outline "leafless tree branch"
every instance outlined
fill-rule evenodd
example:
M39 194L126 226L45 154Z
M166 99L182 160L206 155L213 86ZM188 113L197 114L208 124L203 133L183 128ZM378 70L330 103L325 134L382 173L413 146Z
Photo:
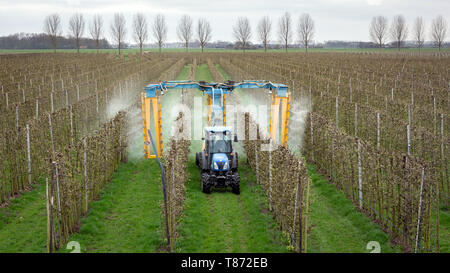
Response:
M249 19L246 17L239 17L237 22L233 29L233 35L236 40L240 43L243 49L244 54L245 53L245 49L248 44L251 37L251 29Z
M188 15L183 15L178 25L177 32L178 37L185 45L186 52L188 51L189 43L191 40L193 33L192 27L193 23L192 18Z
M375 16L377 17L373 17L371 22L370 29L370 34L371 40L381 48L385 42L388 30L388 20L386 17L382 16Z
M439 49L439 52L446 38L447 27L447 23L445 19L444 19L442 15L438 15L434 20L433 18L431 29L431 36L434 43Z
M167 26L166 21L164 15L160 14L158 14L155 18L154 22L152 27L153 35L159 47L159 51L161 54L161 49L167 37Z
M148 24L145 15L141 13L138 13L134 15L133 20L133 34L134 40L138 43L140 50L140 54L142 54L143 46L146 41L147 41L148 37Z
M398 49L399 51L408 35L408 28L406 22L406 21L403 15L398 15L396 16L395 16L391 26L390 32L392 41L395 42Z
M61 30L61 19L59 15L57 14L51 14L45 18L44 25L44 30L45 32L48 36L53 47L55 54L58 41L58 36L61 36L62 31Z
M314 35L315 28L314 27L314 22L309 14L302 14L299 19L298 32L300 40L300 43L305 47L306 51L307 52Z
M79 13L75 13L70 19L69 22L69 29L70 35L74 40L77 49L77 53L79 53L80 45L81 38L84 33L85 25L85 21L83 15Z
M205 19L202 18L198 20L197 31L198 40L200 44L202 52L203 52L205 46L209 41L211 38L211 27L209 22Z
M124 41L126 33L126 26L125 28L126 23L124 15L120 13L115 13L114 16L113 22L111 26L111 33L115 42L118 44L118 51L119 55L121 54L121 50L122 44Z
M292 21L290 13L286 12L285 12L283 16L279 19L279 36L280 42L284 45L285 49L286 53L287 52L289 43L291 42L292 34Z
M96 45L97 53L99 52L100 42L101 37L103 33L103 20L101 16L99 15L94 15L93 19L90 26L90 33L93 40L95 40Z
M270 39L270 36L272 24L270 19L268 16L264 16L259 22L257 28L258 35L259 39L263 45L264 47L264 51L267 52L267 45Z
M420 51L421 48L423 47L425 34L424 35L425 28L424 23L422 17L418 17L415 19L414 28L414 38Z

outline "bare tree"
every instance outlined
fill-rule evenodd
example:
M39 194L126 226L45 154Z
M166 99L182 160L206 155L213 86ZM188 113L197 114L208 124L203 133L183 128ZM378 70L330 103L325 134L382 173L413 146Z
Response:
M314 26L314 22L309 14L302 14L299 19L298 32L300 40L300 43L305 47L306 51L307 52L314 35L315 28Z
M444 19L442 15L438 15L432 22L431 32L431 36L434 43L439 49L439 52L446 38L447 27L447 23L445 19Z
M92 22L90 26L90 33L93 40L95 40L96 45L97 53L99 52L100 42L101 37L103 33L103 20L101 16L99 15L94 15Z
M55 54L56 50L58 41L58 36L61 36L62 31L61 30L61 19L59 15L57 14L51 14L45 18L44 25L44 30L45 32L48 36L53 47Z
M386 17L382 16L375 16L377 17L373 17L371 22L370 29L370 36L373 42L378 45L379 48L381 48L385 42L388 31L388 20Z
M148 37L148 24L145 15L141 13L138 13L134 15L133 20L133 33L134 39L139 45L140 51L141 56L142 54L143 46L146 41L147 41Z
M264 47L264 50L266 53L267 49L267 45L269 41L272 24L270 19L268 16L264 16L259 22L257 28L258 35L260 40Z
M69 34L73 39L75 43L75 45L77 49L77 53L79 53L80 45L81 38L84 33L85 25L85 21L83 15L79 13L76 13L70 18L69 23L69 30L70 34Z
M199 19L197 27L197 32L198 40L200 44L202 52L203 52L205 46L209 41L211 38L211 29L210 24L207 20L202 18L203 19Z
M425 34L424 35L425 28L424 23L422 17L418 17L415 19L414 28L414 38L417 44L418 49L419 47L419 51L420 53L420 49L423 47Z
M391 26L390 32L392 41L396 43L396 47L397 47L399 51L401 47L406 39L408 35L408 28L406 22L406 21L403 15L398 15L396 16L395 16Z
M115 13L114 16L113 22L111 25L111 33L115 42L118 44L118 51L119 55L121 54L121 50L122 44L124 41L126 33L126 26L125 28L126 23L124 15L120 13Z
M183 15L178 25L177 32L178 37L185 45L186 52L188 51L189 43L191 40L193 34L193 30L192 28L193 22L190 16L188 15Z
M281 43L284 44L285 49L286 53L288 50L288 46L291 41L292 33L292 20L290 14L291 13L285 12L283 16L279 19L279 38Z
M236 40L240 43L243 49L244 54L245 52L246 46L247 46L251 37L251 29L249 19L246 17L239 17L237 22L233 29L233 35Z
M158 14L155 18L154 23L152 28L153 32L153 35L159 47L159 51L161 54L161 49L167 37L167 26L165 18L165 16L161 14Z

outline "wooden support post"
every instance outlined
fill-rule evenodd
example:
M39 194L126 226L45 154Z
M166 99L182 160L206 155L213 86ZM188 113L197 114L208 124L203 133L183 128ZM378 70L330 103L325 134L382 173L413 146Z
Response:
M53 91L50 95L51 105L51 113L55 112L54 111L54 104Z
M50 203L51 203L49 191L49 182L47 177L46 180L46 201L47 221L47 252L50 253L52 252L52 242L53 244L52 236L53 238L52 229L52 218Z
M357 103L355 103L354 116L354 129L355 137L357 137L358 133L358 107Z
M408 123L407 128L407 154L410 155L411 144L410 135L410 126Z
M269 139L269 160L268 164L269 170L268 169L269 173L269 210L272 211L272 139Z
M69 110L70 125L70 129L71 143L73 147L74 144L74 137L73 120L73 114L72 105L70 105Z
M380 114L381 113L377 112L377 148L379 151L380 147Z
M35 118L38 119L39 113L39 98L36 98L36 104L35 102L36 106L36 111Z
M359 207L361 211L363 207L363 200L362 181L362 173L361 154L361 146L359 138L357 141L358 165L358 176L359 194Z
M302 243L303 239L302 228L302 191L301 182L302 178L299 172L299 176L297 184L295 205L294 215L294 217L298 206L298 218L299 222L298 229L299 234L298 245L298 252L302 254ZM294 218L294 225L295 223L295 216ZM300 165L300 162L297 163Z
M17 104L16 106L15 116L16 118L16 131L20 130L19 129L19 108Z
M83 156L84 154L83 160L84 178L84 182L85 200L85 210L86 214L88 210L89 194L88 184L87 167L87 145L86 138L84 138L83 141L83 145L84 151Z
M52 154L56 153L55 152L55 149L54 144L53 137L52 122L51 115L52 114L48 113L49 124L50 138L51 142Z
M338 101L338 97L336 97L336 126L338 129L339 125L339 112L338 108L339 106Z
M415 252L416 253L417 253L420 247L421 226L422 215L423 197L423 191L425 175L424 172L424 168L422 168L421 182L420 187L419 203L418 212L418 219L416 231Z
M26 130L27 138L26 136L27 142L27 167L28 179L28 183L30 186L32 182L31 179L31 154L30 137L30 131L29 124L26 124Z

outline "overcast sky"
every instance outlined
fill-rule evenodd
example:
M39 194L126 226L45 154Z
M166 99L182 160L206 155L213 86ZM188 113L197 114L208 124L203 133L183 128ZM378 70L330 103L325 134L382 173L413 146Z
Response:
M299 0L206 0L93 0L86 1L80 0L52 0L40 1L20 0L8 1L0 0L0 35L6 35L19 32L42 32L44 19L47 14L58 13L62 16L63 31L66 36L69 17L75 12L82 12L90 22L92 15L98 13L104 17L106 28L106 38L110 39L110 23L114 13L119 12L123 13L127 20L127 41L131 43L132 37L130 33L132 16L137 12L143 12L151 23L156 14L161 13L165 15L168 22L169 31L168 36L169 43L177 41L176 26L181 15L188 14L195 20L202 17L210 21L213 31L212 40L232 40L232 27L239 16L247 16L250 20L253 32L259 20L263 15L269 15L273 22L273 29L272 40L277 40L276 34L279 17L286 11L290 12L294 20L295 30L299 16L303 13L309 13L315 22L316 33L314 37L316 41L333 40L354 40L369 41L368 29L372 16L379 15L385 15L390 19L398 13L404 14L411 30L414 18L421 15L426 23L427 37L432 18L441 13L449 23L450 11L450 0L311 0L307 1ZM257 42L255 32L252 41ZM295 42L299 37L295 34Z

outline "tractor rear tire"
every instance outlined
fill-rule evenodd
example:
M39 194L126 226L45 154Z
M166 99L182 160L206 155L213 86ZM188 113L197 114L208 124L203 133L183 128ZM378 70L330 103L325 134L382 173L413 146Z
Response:
M232 193L236 194L240 194L240 177L239 173L237 173L233 175L234 177L234 183L232 185Z
M200 167L200 155L197 151L195 161L196 165Z
M211 192L211 185L209 185L208 181L209 179L209 175L204 173L205 174L202 174L201 188L203 193L210 194Z

